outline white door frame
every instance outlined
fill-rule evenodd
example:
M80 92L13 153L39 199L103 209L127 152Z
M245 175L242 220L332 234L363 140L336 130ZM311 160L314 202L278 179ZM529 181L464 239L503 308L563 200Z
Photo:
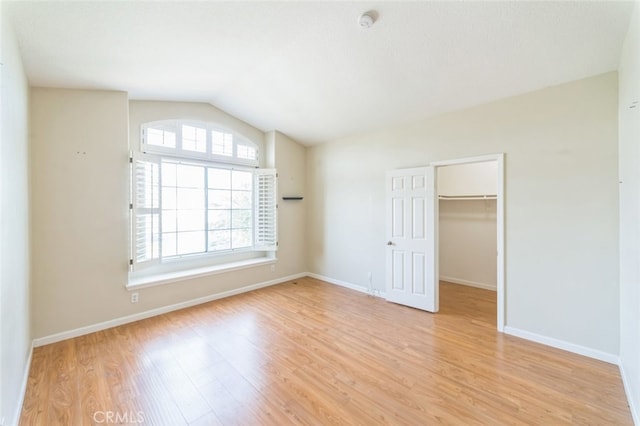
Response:
M437 178L437 168L445 166L475 163L493 161L497 161L498 168L496 201L497 249L497 281L496 285L497 295L497 330L504 333L505 319L505 272L504 255L505 241L504 237L505 233L504 224L504 153L499 153L473 157L469 157L449 160L436 161L429 164L436 168L436 180ZM436 265L439 261L439 250L436 250ZM438 227L439 220L436 214L436 230ZM436 183L436 201L438 196ZM435 294L439 297L439 291Z

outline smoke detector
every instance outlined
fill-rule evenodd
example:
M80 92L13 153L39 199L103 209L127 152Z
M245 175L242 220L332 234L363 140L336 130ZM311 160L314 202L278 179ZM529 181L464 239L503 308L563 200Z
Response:
M375 21L375 13L372 11L362 14L358 19L358 23L361 28L366 29L370 28L374 23Z

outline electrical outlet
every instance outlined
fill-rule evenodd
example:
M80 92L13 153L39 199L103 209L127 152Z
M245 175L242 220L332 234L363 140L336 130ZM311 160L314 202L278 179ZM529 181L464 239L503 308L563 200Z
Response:
M139 293L135 292L131 294L131 303L137 303L139 300Z
M276 266L277 265L273 264L270 266L271 272L275 272L276 268Z

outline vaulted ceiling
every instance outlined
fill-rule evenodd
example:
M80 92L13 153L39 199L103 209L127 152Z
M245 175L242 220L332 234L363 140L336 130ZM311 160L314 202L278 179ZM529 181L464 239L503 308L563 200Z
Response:
M221 2L57 1L37 2L4 2L3 12L9 12L15 28L30 84L36 86L120 90L129 92L130 99L197 101L210 103L265 131L276 129L305 144L310 145L503 98L617 69L621 49L634 2L547 2L417 2L335 2ZM373 9L376 20L371 29L360 28L357 17Z

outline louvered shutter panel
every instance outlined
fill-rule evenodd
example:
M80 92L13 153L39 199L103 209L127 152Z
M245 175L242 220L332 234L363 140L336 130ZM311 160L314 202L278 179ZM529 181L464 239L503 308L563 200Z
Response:
M277 178L276 171L272 169L257 169L255 172L255 201L254 205L255 211L254 215L255 219L254 234L254 249L262 251L277 251Z
M133 186L134 190L133 199L133 221L134 235L132 261L134 270L153 264L158 263L160 255L159 239L160 235L160 200L159 196L160 172L159 160L135 159L133 169L134 179Z

